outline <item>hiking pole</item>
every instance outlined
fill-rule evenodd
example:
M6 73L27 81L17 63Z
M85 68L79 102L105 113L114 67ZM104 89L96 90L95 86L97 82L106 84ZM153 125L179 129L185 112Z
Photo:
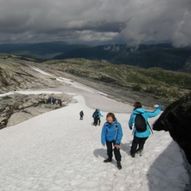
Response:
M152 134L154 134L154 132L152 128L149 123L148 121L147 124L148 125L150 129Z

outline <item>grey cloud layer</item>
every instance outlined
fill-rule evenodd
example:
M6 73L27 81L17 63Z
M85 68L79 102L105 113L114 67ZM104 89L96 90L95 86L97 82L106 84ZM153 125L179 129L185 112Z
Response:
M59 40L63 41L83 43L99 42L124 40L128 42L128 43L137 44L145 42L162 42L166 41L171 42L177 46L191 45L191 0L53 0L0 0L0 42L21 42L55 41Z

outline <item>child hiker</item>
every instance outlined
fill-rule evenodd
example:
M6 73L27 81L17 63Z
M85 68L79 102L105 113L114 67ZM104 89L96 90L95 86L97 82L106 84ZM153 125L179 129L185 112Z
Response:
M107 148L107 152L108 158L105 160L104 161L105 163L112 162L113 152L114 151L115 158L117 162L117 166L119 170L122 169L121 162L120 146L123 134L122 129L120 124L117 120L114 114L112 113L108 113L106 117L106 122L103 127L102 129L101 138L101 143L105 146L106 144Z

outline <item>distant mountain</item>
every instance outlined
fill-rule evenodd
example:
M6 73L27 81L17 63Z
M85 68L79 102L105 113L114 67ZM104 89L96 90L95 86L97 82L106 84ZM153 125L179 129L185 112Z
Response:
M0 44L0 53L4 53L11 54L19 55L28 57L32 57L40 59L51 59L58 55L74 50L84 48L87 46L83 45L71 45L66 43L58 42L52 42L48 43L37 43L13 44Z
M125 45L109 45L93 47L92 48L88 47L77 49L71 51L66 54L64 53L55 57L55 59L80 58L100 60L106 60L116 64L125 64L137 66L145 68L158 67L170 70L185 70L189 69L191 72L191 48L175 48L169 45L165 44L159 45L142 45L137 48L132 48Z
M145 68L158 67L170 70L176 70L191 71L191 47L181 48L176 48L168 44L146 45L141 45L136 48L130 47L127 45L116 44L112 45L107 45L93 46L69 44L62 42L50 42L52 43L16 44L4 44L0 45L0 53L4 53L13 54L42 59L58 59L79 58L83 58L93 60L106 60L112 63L117 64L125 64L137 66Z

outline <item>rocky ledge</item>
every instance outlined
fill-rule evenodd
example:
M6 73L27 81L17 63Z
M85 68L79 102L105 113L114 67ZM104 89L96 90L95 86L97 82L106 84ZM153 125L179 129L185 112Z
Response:
M5 128L5 127L15 125L26 120L43 113L66 106L71 100L71 97L67 95L59 94L61 95L48 95L44 94L36 95L25 95L15 94L13 95L7 96L0 98L0 129Z

